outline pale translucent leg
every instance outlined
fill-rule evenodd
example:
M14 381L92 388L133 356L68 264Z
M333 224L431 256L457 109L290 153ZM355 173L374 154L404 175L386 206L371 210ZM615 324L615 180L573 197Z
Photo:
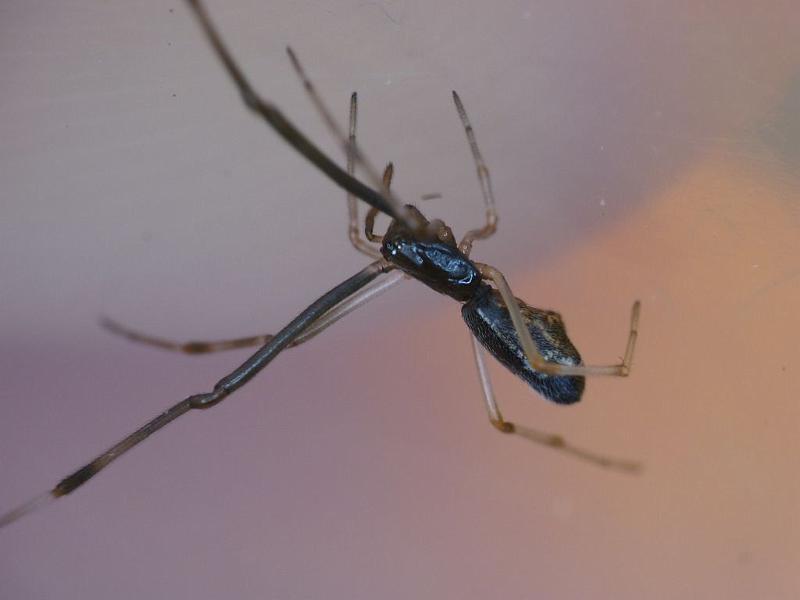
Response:
M53 502L56 498L49 492L46 492L1 515L0 516L0 529L21 518Z
M100 322L105 329L132 341L158 347L163 349L191 354L201 354L262 345L271 340L273 336L269 334L217 341L193 341L182 343L141 333L107 318L102 318ZM381 295L396 285L406 277L403 273L396 271L368 287L350 297L326 313L311 325L288 346L293 347L311 339L339 320L373 299Z
M424 201L428 201L436 199L440 199L443 197L441 193L437 192L432 192L434 193L427 193L420 196L420 200Z
M450 227L445 224L441 219L431 219L427 225L425 235L426 237L433 236L441 242L455 245L455 238ZM375 219L379 212L371 207L368 211L365 218L364 229L366 239L379 244L383 242L384 236L375 234L374 231ZM392 180L394 169L392 163L388 163L383 175L383 181L384 189L388 190ZM442 197L438 192L421 196L421 200L428 200Z
M354 247L359 251L374 259L381 257L380 252L360 237L357 198L348 190L347 197L348 213L349 217L348 230L349 239ZM357 110L357 94L353 92L350 99L349 122L349 140L350 144L348 148L347 161L347 174L354 177L355 160L352 150L355 146L356 140Z
M638 324L640 309L640 304L638 300L634 302L631 313L630 330L623 360L620 364L595 366L581 365L565 365L546 361L538 350L526 326L518 305L512 292L505 278L500 271L486 264L476 263L484 277L493 281L501 295L509 313L527 358L533 369L539 372L552 375L567 375L590 376L595 375L628 376L631 364L638 332Z
M544 432L504 420L494 395L487 367L484 360L483 349L477 339L471 335L475 361L483 392L486 407L491 424L502 433L516 434L528 440L566 453L599 466L631 473L639 471L642 466L637 462L612 458L576 447L566 442L560 435Z
M364 227L365 237L371 242L380 244L383 240L383 236L374 234L374 226L378 211L370 207L365 217L365 222ZM385 167L382 178L382 189L389 191L392 182L394 170L393 163L389 162Z
M480 152L474 132L464 107L457 93L453 90L452 95L456 108L465 130L475 164L484 202L486 214L486 222L483 227L471 230L466 233L459 244L459 248L465 255L469 255L474 240L487 238L496 232L498 219L489 170Z

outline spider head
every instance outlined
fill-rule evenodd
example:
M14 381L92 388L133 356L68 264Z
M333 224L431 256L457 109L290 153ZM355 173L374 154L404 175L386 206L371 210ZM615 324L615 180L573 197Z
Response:
M439 292L463 302L469 300L475 293L481 284L481 275L476 265L458 249L452 230L440 220L428 221L418 209L410 205L407 208L415 218L421 219L419 229L422 233L413 232L398 221L392 222L383 238L381 252L385 259L411 276Z

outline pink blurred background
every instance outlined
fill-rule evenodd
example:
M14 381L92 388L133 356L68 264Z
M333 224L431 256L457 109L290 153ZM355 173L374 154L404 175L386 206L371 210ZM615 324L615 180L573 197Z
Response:
M0 532L0 598L40 598L796 598L800 587L800 397L800 40L797 2L335 2L212 2L212 13L258 88L335 157L339 156L289 67L283 48L290 42L344 123L350 90L361 93L360 140L376 162L395 161L397 193L411 201L431 191L445 196L422 207L462 231L481 220L479 187L449 91L460 91L491 169L500 212L500 231L473 255L504 270L518 295L539 306L560 309L586 360L612 362L622 352L630 302L642 299L641 340L629 380L591 379L582 403L569 409L548 404L494 363L495 388L508 418L561 433L578 445L645 462L644 475L627 478L496 433L487 422L458 305L409 282L309 343L280 357L259 379L212 411L183 417L73 495ZM5 1L0 9L0 177L3 181L0 214L0 512L42 491L173 402L207 388L248 353L189 357L131 345L100 330L96 318L105 313L140 329L180 339L216 338L274 331L318 295L366 263L346 242L344 195L245 111L181 2Z

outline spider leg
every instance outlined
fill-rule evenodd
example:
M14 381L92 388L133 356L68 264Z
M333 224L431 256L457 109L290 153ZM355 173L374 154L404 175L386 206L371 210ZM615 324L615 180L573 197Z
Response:
M349 238L353 246L361 252L373 258L380 258L380 252L360 237L357 199L352 193L348 192L347 196L348 214L349 218L348 231ZM353 92L350 100L349 123L349 139L350 143L347 149L347 172L349 176L354 176L355 160L353 149L355 146L357 118L357 93ZM370 211L374 209L370 206Z
M482 348L475 336L471 335L473 351L490 423L498 430L503 433L516 434L530 441L571 455L599 466L631 473L640 471L641 465L636 462L612 458L571 445L560 435L544 432L504 420L494 395Z
M338 185L393 218L398 219L414 231L419 226L405 208L392 199L388 198L349 175L328 157L288 120L276 106L259 96L234 59L212 21L203 3L199 0L186 0L188 6L196 17L214 51L239 91L246 106L266 121L283 139L304 156ZM356 152L356 161L360 157Z
M526 326L518 305L508 284L502 273L493 267L481 263L477 263L483 276L493 281L501 295L508 310L523 349L530 364L534 370L551 375L567 375L590 376L596 375L619 376L628 376L629 374L637 337L640 308L640 302L635 300L631 311L630 328L624 357L622 362L617 364L592 366L588 365L565 365L548 361L541 355Z
M142 333L105 317L100 320L101 326L114 334L135 342L167 350L196 355L262 345L273 339L275 335L267 334L224 340L179 342ZM389 290L405 278L404 274L398 271L379 281L355 293L324 314L291 342L287 347L294 347L311 339L348 314Z
M322 295L237 368L217 382L209 392L192 395L172 406L76 471L63 479L51 490L28 501L6 513L0 515L0 527L5 526L36 509L70 493L82 485L122 455L174 420L194 409L206 409L216 405L248 382L263 369L281 352L323 315L371 282L379 275L387 270L387 265L381 261L376 261Z
M459 243L459 248L465 255L469 255L474 241L478 239L486 239L495 233L498 219L489 170L480 152L474 131L462 102L457 93L453 91L452 96L467 137L473 157L477 172L485 207L486 222L482 227L468 231Z
M201 354L262 345L274 337L268 334L221 340L196 340L185 342L180 342L143 333L122 324L107 317L102 317L99 324L109 332L127 339L127 340L167 350L190 354Z
M318 93L292 48L287 46L286 51L295 70L312 102L334 138L342 147L347 155L352 157L355 162L362 166L373 186L380 186L381 178L377 170L360 150L353 137L348 138L344 136L333 115ZM396 209L400 209L403 205L385 188L382 195L394 204Z
M370 242L374 242L380 244L383 240L383 236L374 234L374 225L378 212L371 207L368 211L365 217L365 236ZM386 166L382 178L382 183L383 189L389 190L392 181L394 170L393 163L389 162Z

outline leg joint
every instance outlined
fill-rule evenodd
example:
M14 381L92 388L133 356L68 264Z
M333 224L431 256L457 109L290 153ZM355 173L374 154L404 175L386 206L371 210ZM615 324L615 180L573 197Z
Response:
M515 427L513 423L509 422L499 419L490 419L491 424L499 431L503 433L515 433Z
M206 409L215 405L225 397L228 395L228 391L223 388L216 388L213 392L194 395L188 398L188 401L192 409Z

